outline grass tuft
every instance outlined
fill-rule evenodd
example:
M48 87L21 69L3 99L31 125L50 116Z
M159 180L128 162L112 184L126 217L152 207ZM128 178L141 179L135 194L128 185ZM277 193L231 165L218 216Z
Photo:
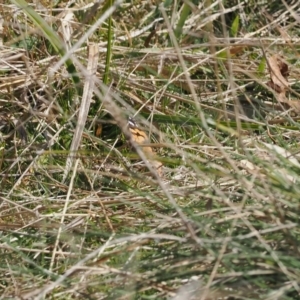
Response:
M110 1L33 1L13 0L0 3L0 179L1 185L0 200L1 260L0 299L181 299L270 299L290 300L299 298L299 196L300 192L299 133L298 39L300 6L298 1L263 3L259 1L201 1ZM282 57L288 87L282 85L270 71L270 58ZM127 124L131 116L147 139L134 141ZM275 88L281 88L287 101L281 101Z

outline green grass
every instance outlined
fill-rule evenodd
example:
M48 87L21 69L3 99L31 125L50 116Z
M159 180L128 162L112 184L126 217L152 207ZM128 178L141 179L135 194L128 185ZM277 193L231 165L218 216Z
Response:
M213 299L277 299L290 300L299 298L299 173L299 111L281 107L266 84L270 79L266 58L280 53L288 64L291 89L286 95L293 101L299 101L296 83L299 77L297 43L299 25L283 4L271 3L263 5L274 19L273 23L262 14L263 6L254 1L238 9L238 1L206 2L202 5L199 1L166 1L156 6L156 1L107 1L89 7L89 1L77 1L68 9L66 1L44 1L39 6L28 1L13 0L0 5L0 13L4 20L0 36L4 46L0 48L0 119L1 137L0 246L0 299ZM78 151L71 153L70 149L77 122L84 86L87 82L88 48L89 43L99 43L99 52L94 91ZM129 116L133 116L141 128L146 130L157 160L163 164L163 175L158 176L147 158L147 148L131 143L126 124ZM246 94L263 105L264 118L253 120L238 116L234 109ZM74 159L65 181L66 161L72 154ZM293 39L286 44L283 38L285 32ZM251 111L252 107L242 102L243 109ZM70 31L70 45L64 44ZM156 25L142 30L156 20ZM261 112L261 107L255 104L255 109ZM300 9L297 3L292 10ZM66 21L63 31L62 20Z

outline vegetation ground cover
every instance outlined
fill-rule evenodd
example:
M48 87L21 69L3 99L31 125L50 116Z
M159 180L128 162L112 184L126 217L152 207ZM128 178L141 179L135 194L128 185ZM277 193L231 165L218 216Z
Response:
M141 0L125 1L43 1L5 0L0 6L0 112L1 140L0 281L1 299L219 299L299 299L299 123L299 27L300 5L297 1L146 1ZM132 117L146 137L145 141L135 139L128 126L128 117Z

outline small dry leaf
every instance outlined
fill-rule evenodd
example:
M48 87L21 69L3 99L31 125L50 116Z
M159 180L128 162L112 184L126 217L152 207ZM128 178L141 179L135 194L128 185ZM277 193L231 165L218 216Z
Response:
M270 57L268 61L271 80L266 84L271 88L277 93L276 97L278 102L279 102L285 106L287 105L289 108L293 108L295 111L300 112L300 102L296 101L288 100L286 96L286 92L288 89L289 84L287 80L289 75L289 71L288 66L283 60L283 59L280 55L276 54L271 57Z
M277 89L273 89L279 93L284 93L287 91L289 84L287 80L289 73L287 64L284 61L283 63L283 59L280 55L276 54L271 57L270 57L268 61L269 63L269 68L272 84Z
M289 75L288 65L284 62L283 61L281 56L276 54L272 56L269 60L269 68L271 77L271 81L270 81L266 84L271 88L277 93L276 97L278 102L282 104L286 107L291 108L298 112L300 112L300 101L294 100L288 100L286 96L286 92L288 89L288 83L287 79Z

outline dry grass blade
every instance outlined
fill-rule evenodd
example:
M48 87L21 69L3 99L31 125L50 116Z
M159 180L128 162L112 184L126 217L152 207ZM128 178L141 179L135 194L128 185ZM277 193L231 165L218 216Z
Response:
M84 130L93 94L95 83L95 79L97 68L98 59L99 53L99 48L97 44L90 44L88 48L88 63L85 76L85 81L82 98L80 106L78 113L78 117L76 126L70 149L70 153L67 159L66 163L66 167L64 173L63 181L65 181L68 175L72 165L74 153L75 154L79 148L80 143L82 138L83 130Z

